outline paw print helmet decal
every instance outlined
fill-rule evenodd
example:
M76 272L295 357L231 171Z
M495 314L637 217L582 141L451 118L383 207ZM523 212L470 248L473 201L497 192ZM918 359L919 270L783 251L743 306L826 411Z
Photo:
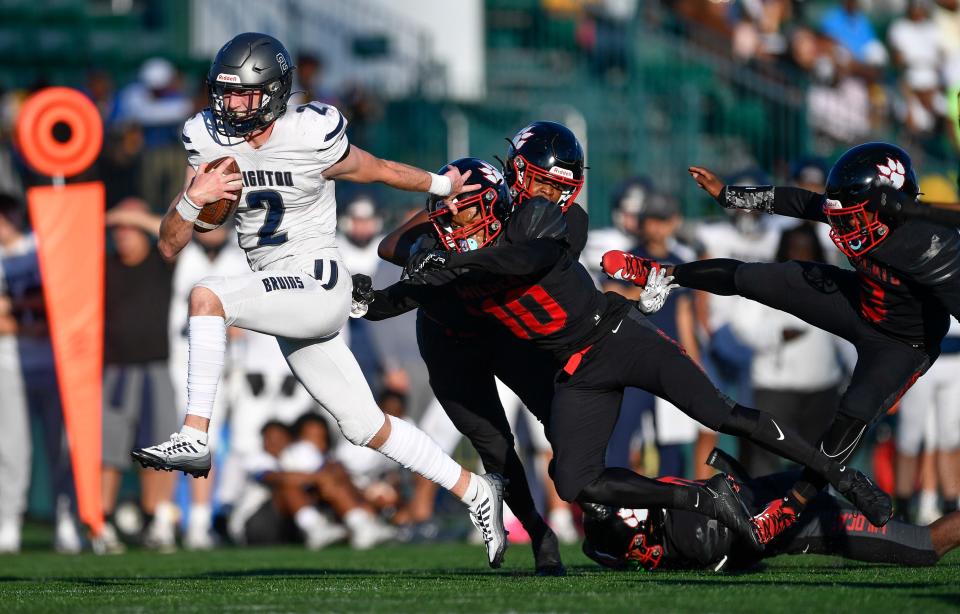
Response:
M874 142L857 146L844 153L833 166L827 179L824 213L831 226L831 239L846 256L853 258L865 255L887 238L893 229L892 220L887 220L877 213L881 187L892 187L914 197L920 192L909 154L901 148L890 143Z

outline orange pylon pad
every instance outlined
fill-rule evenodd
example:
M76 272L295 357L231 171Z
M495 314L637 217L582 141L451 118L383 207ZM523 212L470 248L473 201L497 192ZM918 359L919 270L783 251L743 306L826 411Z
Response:
M39 261L44 295L77 494L80 519L98 536L102 528L103 518L100 481L102 448L102 369L103 347L105 235L104 225L105 193L102 183L94 182L55 187L35 187L27 191L30 216L37 239Z

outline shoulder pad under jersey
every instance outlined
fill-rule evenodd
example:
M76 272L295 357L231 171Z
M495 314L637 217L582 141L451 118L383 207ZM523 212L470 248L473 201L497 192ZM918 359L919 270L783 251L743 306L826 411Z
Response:
M568 229L562 208L556 204L542 197L536 197L527 201L512 213L507 223L507 237L512 242L522 242L542 238L561 240L567 237Z

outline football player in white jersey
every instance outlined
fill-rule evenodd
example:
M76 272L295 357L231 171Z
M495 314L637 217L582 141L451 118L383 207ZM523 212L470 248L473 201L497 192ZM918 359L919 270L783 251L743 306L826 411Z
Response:
M163 219L158 247L165 257L174 257L189 241L202 206L227 198L240 200L234 224L252 272L241 276L205 278L193 288L189 296L187 413L182 430L163 443L131 452L142 465L201 476L209 472L208 430L216 391L224 362L226 326L235 326L275 336L292 371L311 394L335 419L344 435L352 444L370 447L453 492L468 506L472 520L484 536L490 566L499 567L507 544L502 522L502 481L499 475L479 476L463 469L422 432L404 420L388 417L379 409L356 361L338 333L347 321L352 299L351 274L343 265L335 244L336 208L333 179L364 183L381 182L398 189L444 195L475 189L455 168L442 176L376 157L347 143L345 119L335 107L316 102L289 107L293 65L288 51L275 38L254 32L236 36L217 53L208 76L210 107L186 121L182 138L188 157L184 190ZM206 163L226 155L236 161L240 173L225 173L228 162L209 170Z

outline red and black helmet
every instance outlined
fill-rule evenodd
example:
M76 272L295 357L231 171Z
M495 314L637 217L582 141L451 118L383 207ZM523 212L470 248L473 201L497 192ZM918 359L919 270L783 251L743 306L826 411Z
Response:
M889 236L894 222L878 213L882 186L890 186L915 199L919 193L918 182L908 153L896 145L879 142L871 142L854 147L843 154L833 166L827 178L824 212L832 228L830 234L832 240L845 255L852 258L862 256L873 249Z
M455 167L463 174L470 170L471 174L467 181L468 184L480 184L478 189L449 198L432 195L428 197L426 206L429 218L435 228L441 243L445 249L460 252L471 251L486 246L496 239L502 231L504 223L510 211L510 200L502 174L494 167L485 161L477 158L462 158L450 162L437 172L442 175L450 166ZM454 204L459 213L475 207L477 212L466 225L454 227L454 215L447 206L448 202ZM483 241L477 242L474 237L485 229Z
M529 190L531 178L545 179L563 187L558 203L564 211L573 204L584 183L584 155L582 147L573 132L561 124L548 121L537 121L520 130L511 140L503 174L515 206L520 204L532 196Z

